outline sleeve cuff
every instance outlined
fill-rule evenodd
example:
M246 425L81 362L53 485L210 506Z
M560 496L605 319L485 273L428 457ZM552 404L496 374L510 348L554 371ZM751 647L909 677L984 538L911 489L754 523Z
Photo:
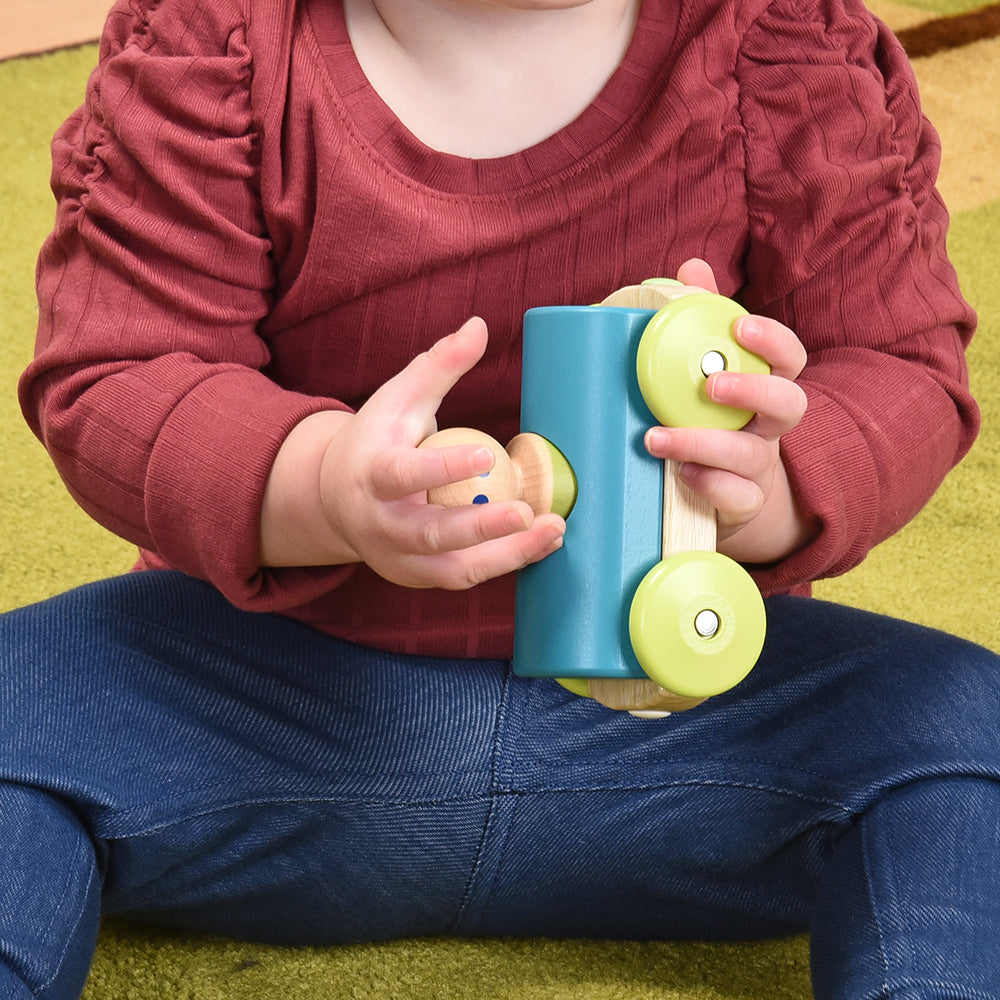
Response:
M764 593L785 592L824 577L840 575L860 563L877 540L879 501L879 474L870 448L854 419L832 399L805 383L809 399L808 419L782 438L782 452L794 494L800 509L817 519L821 529L812 542L772 567L754 569L753 576Z
M213 583L235 606L254 611L283 611L307 602L339 585L355 571L353 566L263 569L259 565L260 514L265 486L277 451L292 428L312 412L348 408L336 401L307 396L283 390L255 370L226 370L198 384L175 406L157 436L149 462L145 490L148 529L157 554L167 565Z

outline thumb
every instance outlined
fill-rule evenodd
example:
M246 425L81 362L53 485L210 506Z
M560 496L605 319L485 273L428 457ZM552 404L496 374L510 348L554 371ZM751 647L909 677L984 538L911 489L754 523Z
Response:
M678 270L677 277L683 284L702 288L717 295L718 289L712 266L700 258L692 258L682 264Z
M427 351L417 356L397 375L384 384L372 397L369 403L376 403L381 412L394 414L412 428L417 442L436 430L435 415L443 400L459 379L474 367L486 350L488 335L485 322L476 316L464 323L458 331L439 340Z

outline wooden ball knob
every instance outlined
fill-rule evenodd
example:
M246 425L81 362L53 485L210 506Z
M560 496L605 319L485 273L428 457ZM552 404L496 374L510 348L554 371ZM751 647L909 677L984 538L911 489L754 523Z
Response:
M520 477L510 457L502 445L488 434L470 428L448 428L432 435L423 441L420 446L441 448L462 445L483 445L494 453L494 465L492 469L479 476L428 490L428 501L439 506L457 506L516 500L520 498Z
M482 445L490 449L495 457L494 467L488 473L428 491L428 502L443 506L453 506L515 500L525 501L538 516L553 511L566 518L576 501L577 483L571 467L562 454L546 439L536 434L526 433L516 436L505 450L494 438L480 431L467 428L450 428L432 435L422 442L421 447L444 447L473 444Z
M519 475L520 487L520 496L532 509L536 515L554 512L567 519L577 499L577 482L571 466L561 452L544 437L533 433L522 433L513 438L506 448Z

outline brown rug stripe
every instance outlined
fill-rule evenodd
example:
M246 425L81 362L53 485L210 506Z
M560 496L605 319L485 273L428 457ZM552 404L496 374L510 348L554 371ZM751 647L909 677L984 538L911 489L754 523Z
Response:
M958 15L938 18L895 32L911 58L927 57L943 51L960 47L982 39L1000 36L1000 3L995 3L979 9Z

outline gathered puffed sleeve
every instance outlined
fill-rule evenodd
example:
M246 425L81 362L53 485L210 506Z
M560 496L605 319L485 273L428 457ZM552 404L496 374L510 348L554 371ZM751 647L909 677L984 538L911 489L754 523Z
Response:
M853 0L775 0L748 33L737 69L746 146L750 234L746 304L750 309L779 319L799 334L810 356L800 381L808 396L808 411L800 426L782 439L783 454L800 506L822 524L818 538L794 557L756 574L762 587L777 590L848 570L918 512L976 437L980 415L969 393L965 352L976 318L961 295L944 247L948 215L935 187L939 158L939 138L922 115L911 65L891 33Z
M258 189L259 143L250 93L254 71L244 14L237 1L123 0L111 11L84 106L63 125L53 144L53 188L58 204L55 228L40 254L37 278L40 312L36 358L20 382L21 407L76 499L97 521L146 550L152 560L209 580L239 606L268 610L294 606L336 585L347 569L261 571L258 564L259 522L264 487L275 453L292 427L312 412L341 407L336 401L307 397L281 388L262 373L270 354L256 327L272 305L274 272Z

